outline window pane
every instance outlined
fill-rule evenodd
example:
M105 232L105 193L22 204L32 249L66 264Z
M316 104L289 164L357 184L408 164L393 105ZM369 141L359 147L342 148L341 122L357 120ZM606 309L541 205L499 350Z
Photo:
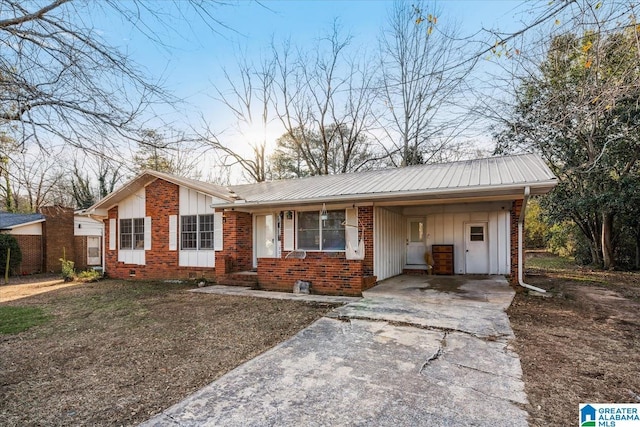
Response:
M328 211L328 219L322 222L322 250L344 250L346 245L345 234L345 228L343 224L345 220L345 213L344 209L339 211Z
M133 221L133 231L134 249L144 249L144 218L134 218Z
M209 214L207 215L199 215L199 223L200 249L213 249L214 219L214 214Z
M480 226L471 226L470 229L470 241L484 241L484 227Z
M197 215L192 215L188 216L181 216L181 249L197 249Z
M410 241L413 242L423 242L424 236L424 223L421 221L413 221L409 224L411 224L410 231Z
M132 249L132 219L120 219L120 249Z
M312 250L316 250L320 249L320 245L319 238L320 240L319 227L319 212L316 211L312 212L300 212L298 215L298 249Z

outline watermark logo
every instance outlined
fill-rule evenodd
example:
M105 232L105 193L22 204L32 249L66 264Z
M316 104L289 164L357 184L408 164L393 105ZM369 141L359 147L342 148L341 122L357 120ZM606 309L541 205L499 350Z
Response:
M640 427L640 404L579 404L579 427Z

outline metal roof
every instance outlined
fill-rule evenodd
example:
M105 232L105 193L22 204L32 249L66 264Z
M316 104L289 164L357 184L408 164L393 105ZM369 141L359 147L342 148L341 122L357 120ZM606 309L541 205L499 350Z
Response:
M299 203L337 199L389 198L403 196L454 193L466 193L476 190L489 191L504 188L532 186L532 194L536 194L534 188L539 187L539 192L548 192L556 183L556 178L541 158L533 153L523 155L505 156L455 162L414 166L335 175L330 175L235 186L230 187L241 199L235 203L267 205L290 201Z
M10 230L18 226L28 225L26 224L41 222L45 220L45 216L39 213L25 214L2 212L0 212L0 230Z

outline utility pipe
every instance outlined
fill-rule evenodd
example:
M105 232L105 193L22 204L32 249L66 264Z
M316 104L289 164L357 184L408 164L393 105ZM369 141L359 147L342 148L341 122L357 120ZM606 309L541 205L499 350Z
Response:
M520 215L518 221L518 281L519 285L525 288L538 292L542 293L546 293L546 290L526 283L523 280L523 226L524 222L527 203L530 196L530 187L526 186L524 191L524 195Z

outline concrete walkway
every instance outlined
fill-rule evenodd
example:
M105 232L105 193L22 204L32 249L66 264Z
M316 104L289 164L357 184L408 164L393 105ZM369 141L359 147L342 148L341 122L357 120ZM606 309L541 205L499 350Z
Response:
M518 357L508 346L513 334L504 310L515 295L502 276L476 277L400 276L383 282L365 294L363 299L334 310L330 315L317 321L290 339L235 369L203 389L142 425L149 426L336 426L527 426L527 413L518 406L527 402Z
M357 297L335 296L308 294L296 294L285 292L279 292L256 290L249 287L219 285L215 285L206 287L194 289L190 292L203 293L209 293L223 295L246 296L261 298L315 302L337 304L345 304L361 300L363 298Z

